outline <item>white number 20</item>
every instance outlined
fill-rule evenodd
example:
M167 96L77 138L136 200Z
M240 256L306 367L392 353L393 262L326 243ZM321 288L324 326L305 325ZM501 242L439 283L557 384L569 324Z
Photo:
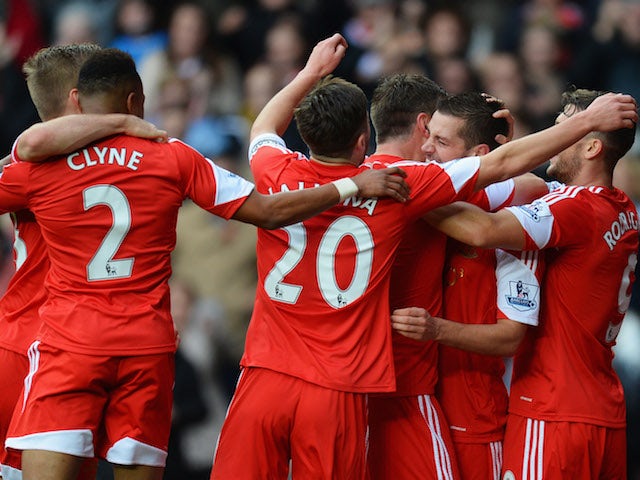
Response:
M333 222L326 230L319 245L316 262L316 270L319 289L326 303L337 309L345 306L357 299L365 292L368 286L373 262L373 237L366 223L357 217L344 216ZM264 287L270 298L276 301L292 304L296 303L303 287L299 285L283 283L283 278L298 265L305 252L307 244L306 228L300 223L283 228L289 235L288 249L265 278ZM335 256L341 241L348 236L352 238L356 246L355 269L349 286L345 289L341 289L337 282L335 272Z
M87 277L88 281L106 280L126 278L131 276L134 260L133 258L120 259L116 260L113 259L130 229L131 223L131 211L127 196L119 189L112 185L96 185L83 190L84 211L99 205L105 205L111 210L112 218L112 226L103 239L100 245L87 266Z

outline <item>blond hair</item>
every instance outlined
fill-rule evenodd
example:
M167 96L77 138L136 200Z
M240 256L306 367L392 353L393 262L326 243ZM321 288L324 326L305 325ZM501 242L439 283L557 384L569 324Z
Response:
M97 45L88 43L56 46L41 49L24 63L23 68L30 95L41 119L46 120L60 116L64 113L67 98L70 90L76 87L80 68L88 58L101 48Z

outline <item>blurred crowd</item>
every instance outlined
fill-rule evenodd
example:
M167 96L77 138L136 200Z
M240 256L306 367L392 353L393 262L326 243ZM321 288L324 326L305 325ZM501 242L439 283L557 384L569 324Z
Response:
M335 74L357 83L369 94L382 76L398 72L417 72L429 75L451 93L480 89L503 100L516 118L516 137L550 126L558 111L561 92L569 85L628 93L640 101L640 0L478 0L253 0L160 1L143 0L0 0L0 152L8 153L18 133L38 120L20 69L24 60L45 45L89 42L120 48L134 56L146 93L145 117L229 169L249 177L246 155L248 128L265 103L298 72L315 42L339 30L346 37L350 49ZM236 379L246 326L250 317L255 289L255 228L238 223L221 221L187 202L179 216L178 241L174 257L173 313L182 339L177 367L176 400L172 454L165 478L208 478L215 440ZM616 359L629 401L629 478L640 479L640 356L636 353L640 335L640 294L636 294L619 340ZM616 172L617 185L640 201L640 140ZM0 290L11 272L10 232L0 239L0 255L5 260L0 277ZM284 136L289 147L306 150L293 125Z

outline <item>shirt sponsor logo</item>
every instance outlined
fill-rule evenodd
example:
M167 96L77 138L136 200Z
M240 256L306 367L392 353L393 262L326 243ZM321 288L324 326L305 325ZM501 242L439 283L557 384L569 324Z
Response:
M536 300L538 292L538 286L526 283L520 280L509 282L510 291L510 295L505 295L508 304L519 311L528 311L537 308L537 304Z

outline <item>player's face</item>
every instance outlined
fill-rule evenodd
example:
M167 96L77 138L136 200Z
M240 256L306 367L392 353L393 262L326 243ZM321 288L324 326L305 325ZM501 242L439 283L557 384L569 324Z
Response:
M459 133L463 124L464 120L450 115L444 115L437 111L433 115L428 125L429 129L429 135L422 147L428 161L444 162L468 156L468 151L465 146L465 142Z
M580 150L583 142L581 139L552 158L546 173L559 181L565 183L572 183L572 181L577 175L581 168L581 163ZM573 110L567 110L559 114L556 120L556 124L566 120L573 112Z

